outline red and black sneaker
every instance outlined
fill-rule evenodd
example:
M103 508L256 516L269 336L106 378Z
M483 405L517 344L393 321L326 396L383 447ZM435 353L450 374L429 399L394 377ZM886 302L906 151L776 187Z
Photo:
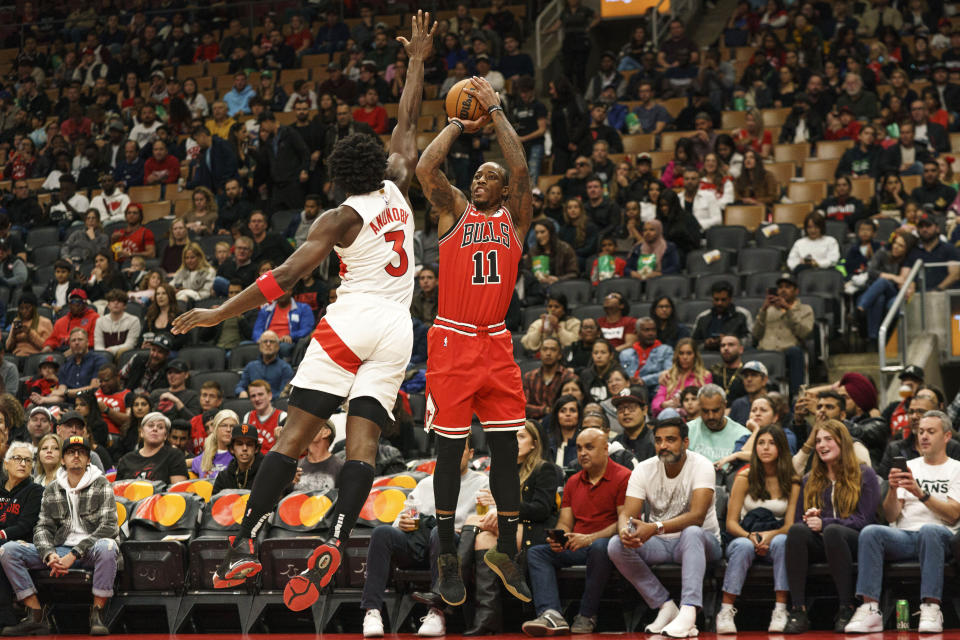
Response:
M253 539L243 538L238 541L235 536L230 536L227 555L218 567L213 576L213 588L222 589L238 586L261 571L262 566L258 558Z
M307 561L307 569L289 580L284 591L284 603L291 611L300 611L308 608L314 604L319 597L321 589L329 585L339 568L341 561L340 541L336 538L331 538L313 550Z

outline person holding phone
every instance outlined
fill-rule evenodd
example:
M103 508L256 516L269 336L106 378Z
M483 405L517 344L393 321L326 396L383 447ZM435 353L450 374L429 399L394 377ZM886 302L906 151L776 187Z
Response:
M565 633L591 633L596 629L599 601L613 568L607 552L608 541L616 533L618 518L623 506L630 471L608 459L608 438L601 429L587 428L581 431L576 440L577 456L582 470L569 478L564 487L559 517L555 528L547 534L548 543L529 547L527 554L531 588L537 617L522 624L523 633L533 636L554 635ZM579 612L570 626L562 616L556 568L586 564L586 581Z
M846 633L882 632L883 620L879 605L885 561L919 561L921 569L919 633L940 633L943 629L943 618L940 608L944 576L943 570L951 539L960 529L960 462L949 457L946 452L946 444L952 440L952 423L942 411L928 411L920 418L916 436L917 446L921 456L908 461L903 457L894 457L888 476L889 490L882 504L884 518L890 525L868 525L859 535L857 594L864 600L844 629Z
M758 313L753 328L753 335L758 349L768 351L781 351L785 355L791 397L795 395L797 390L804 380L805 358L805 342L812 332L815 324L815 315L811 306L799 300L799 286L797 280L789 273L783 273L777 281L776 295L769 293Z

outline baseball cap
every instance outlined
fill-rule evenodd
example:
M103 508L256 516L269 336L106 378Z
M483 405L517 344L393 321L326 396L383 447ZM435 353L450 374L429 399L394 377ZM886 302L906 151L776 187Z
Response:
M78 298L84 301L88 300L87 292L80 288L76 288L71 290L68 296L68 301L72 301Z
M152 339L147 342L148 343L168 351L172 350L172 340L168 333L157 333Z
M704 111L696 113L695 120L706 120L712 122L713 118L710 114Z
M62 447L62 453L65 453L69 449L79 447L84 448L89 453L92 451L89 440L83 436L75 435L76 436L71 436L64 440Z
M152 73L150 77L153 78L158 77L166 79L166 76L164 72L160 70L157 70Z
M124 130L124 125L119 121L115 120L111 121L107 128L110 130L115 130L123 132Z
M932 217L929 213L922 213L918 218L917 226L927 224L936 225L937 223L936 219Z
M41 406L36 406L32 409L31 409L28 415L28 418L32 416L37 413L43 413L49 421L53 422L53 416L49 409L45 407Z
M847 113L852 115L855 113L854 112L851 107L847 106L844 106L839 108L839 112L840 114Z
M167 370L170 371L170 370L182 373L186 373L189 372L189 367L187 363L181 359L176 359L168 363Z
M652 157L650 153L646 152L643 152L636 155L636 163L645 162L652 162Z
M490 57L486 54L480 54L476 56L475 61L477 62L484 61L489 63L490 59Z
M628 402L634 402L646 407L647 402L647 394L644 386L634 385L620 391L618 395L612 398L611 402L615 407Z
M240 439L250 439L256 442L260 441L258 431L254 425L245 423L234 426L232 432L231 440L230 444L232 445L235 440Z
M373 60L366 59L361 62L361 69L366 69L372 71L377 71L377 65Z
M758 361L755 360L746 362L740 371L745 372L751 371L752 372L759 373L764 376L768 376L768 371L765 365Z
M44 365L51 365L58 369L60 368L60 362L52 355L48 355L42 359L38 364L38 368Z
M260 76L261 80L263 78L273 78L273 74L272 71L268 70L263 70L265 71L261 71Z
M920 382L924 382L924 369L916 365L907 365L900 373L898 377L902 380L906 378L912 378L917 380Z
M539 187L534 187L532 190L532 194L534 197L543 198L543 194L542 190L539 189Z
M778 285L785 282L794 286L798 286L797 280L792 274L788 272L783 272L775 283Z
M61 416L60 420L60 424L65 424L72 420L76 420L80 422L84 425L86 424L85 418L77 411L72 410L66 412Z

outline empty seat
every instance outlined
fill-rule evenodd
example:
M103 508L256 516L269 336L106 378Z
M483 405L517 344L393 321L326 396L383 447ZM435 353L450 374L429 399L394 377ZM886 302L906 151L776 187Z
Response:
M724 210L723 214L724 220L724 224L728 226L740 226L745 228L750 232L754 232L762 224L765 214L765 208L761 205L729 205Z
M572 310L571 315L576 318L582 320L590 318L595 320L605 315L604 314L603 306L599 304L592 304L588 305L582 305Z
M666 296L675 301L690 297L690 280L687 276L676 274L667 274L647 281L646 286L646 299L650 301L654 301L661 297Z
M743 226L735 226L723 225L709 228L706 232L706 246L710 249L717 249L733 251L738 251L742 249L747 245L749 237L749 231Z
M800 235L798 227L792 223L775 221L773 225L767 225L759 229L755 237L757 246L760 247L775 247L779 248L785 252L789 251Z
M828 183L823 180L815 180L817 181L797 182L791 182L787 189L787 197L794 203L818 203L826 198L828 190Z
M239 345L231 350L229 368L234 369L242 369L248 363L259 358L259 345L253 344Z
M54 226L48 226L46 227L38 227L28 231L25 242L26 246L31 248L52 245L57 245L59 242L59 229Z
M741 274L748 274L757 272L774 271L780 269L783 261L783 254L780 249L771 247L747 247L738 253L738 262L736 271Z
M50 265L60 257L61 246L55 242L50 244L35 246L30 250L30 261L35 265Z
M213 346L199 346L197 347L188 347L179 351L178 358L186 362L194 372L201 371L223 371L226 360L225 352L222 348Z
M709 249L705 250L699 250L688 253L686 260L686 270L689 275L697 275L715 273L728 273L730 270L731 258L728 252L716 250Z
M687 300L677 304L676 311L678 322L688 325L692 329L695 324L696 318L700 313L712 307L712 301L708 300Z
M569 308L592 302L593 296L593 286L589 281L580 279L559 281L549 286L548 291L548 295L563 294L567 299Z
M608 294L612 292L620 293L626 301L639 301L642 297L642 281L631 278L615 278L602 281L596 286L596 300L601 303Z
M220 386L224 398L232 398L236 396L234 391L237 384L240 380L240 375L234 371L203 371L191 374L189 381L191 388L199 392L204 383L211 380L217 382Z

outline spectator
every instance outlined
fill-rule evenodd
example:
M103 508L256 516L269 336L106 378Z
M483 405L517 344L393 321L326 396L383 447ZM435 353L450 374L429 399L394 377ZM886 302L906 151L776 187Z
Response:
M632 454L636 460L641 461L656 455L651 427L648 421L648 408L646 388L638 385L626 387L609 399L616 412L616 419L623 432L612 440L612 444L616 443Z
M649 82L640 82L638 94L640 104L635 107L632 112L638 119L642 133L652 133L658 136L673 119L664 106L654 101L653 85Z
M543 340L549 337L557 339L563 349L572 345L576 340L580 330L581 320L570 316L566 297L563 293L559 293L547 298L547 312L531 323L521 341L522 346L528 351L535 352L539 350Z
M883 150L880 162L880 170L885 173L892 172L901 175L917 175L922 174L924 164L930 159L930 155L926 148L915 143L915 137L916 125L911 121L905 121L899 125L900 136L896 143Z
M815 143L823 138L824 126L822 115L811 106L812 101L809 93L798 92L794 95L792 109L781 130L778 142L784 144ZM816 75L816 81L821 82L820 78Z
M53 205L49 207L48 215L50 222L60 227L61 233L65 232L72 224L81 220L89 207L89 201L84 193L77 193L77 181L71 173L65 173L59 177L59 191L52 196Z
M143 186L144 170L145 164L143 159L140 155L139 148L135 141L129 140L124 143L123 158L118 160L113 170L113 176L117 182L127 189L133 186Z
M263 141L262 166L258 165L257 173L261 176L255 181L265 187L269 176L271 202L274 210L290 209L298 207L303 201L302 184L309 179L309 169L310 153L300 136L286 126L279 127L272 112L266 111L258 119L261 129L261 137Z
M70 330L68 345L69 349L64 353L65 360L59 371L59 381L66 386L65 398L71 398L84 391L96 388L90 384L103 362L102 357L91 351L88 342L89 337L85 329L81 327L76 327Z
M736 634L733 603L740 594L749 568L757 559L773 565L776 602L768 629L770 633L781 633L787 621L787 607L788 589L785 551L786 535L793 524L799 492L799 483L792 466L787 441L782 430L776 424L758 429L748 468L736 474L727 508L726 531L729 538L726 551L728 562L724 577L721 609L717 616L717 633Z
M47 435L53 433L53 416L49 408L41 406L32 407L27 415L26 424L21 428L11 432L10 440L29 440L34 447L39 447L41 439Z
M632 347L637 338L635 333L636 325L636 320L629 316L629 303L621 293L614 291L606 295L603 302L604 316L596 320L597 324L604 338L617 353Z
M153 144L151 157L144 162L144 184L174 184L180 179L180 164L176 157L168 153L167 145L163 141L157 140Z
M101 215L96 209L90 208L86 213L84 219L84 227L71 232L61 250L61 257L79 264L93 259L96 253L102 250L109 250L109 240L101 225Z
M87 293L81 289L73 289L68 296L69 313L57 320L53 327L53 331L44 343L43 351L47 352L66 349L70 332L75 328L82 328L88 333L88 346L92 347L94 343L94 333L98 315L95 309L87 306Z
M764 168L762 158L750 148L743 154L743 169L734 182L734 188L737 201L746 204L761 204L770 209L771 205L780 199L780 187L776 180L775 176Z
M726 416L727 402L722 388L714 384L706 384L699 390L698 397L700 416L687 424L689 431L689 441L688 448L706 457L720 469L730 454L741 449L751 432L742 424Z
M948 152L951 148L945 127L930 120L925 101L917 99L910 104L910 113L911 119L914 124L914 137L918 145L925 148L933 154Z
M139 353L133 356L121 369L120 375L126 389L138 393L142 391L151 392L164 386L167 381L166 371L169 355L173 345L173 341L170 335L165 332L145 337L142 347L149 349L147 354Z
M150 336L163 332L170 332L174 320L180 313L180 308L176 299L176 292L170 284L162 283L156 290L152 301L147 310L144 320L144 342ZM174 346L178 349L185 345L186 336L179 335L172 338Z
M78 395L78 399L88 405L88 414L99 413L104 425L103 432L97 435L96 439L99 443L108 444L115 447L125 430L129 427L131 418L128 406L133 405L133 395L128 391L121 388L118 368L111 363L105 363L97 370L97 380L99 385L95 393L84 392Z
M178 301L199 300L211 297L213 293L213 285L216 274L215 270L207 261L202 248L199 244L191 242L184 247L182 254L182 261L180 267L174 274L171 284L177 291L176 296Z
M581 155L590 155L594 143L600 140L604 140L608 143L610 151L614 153L623 153L623 143L620 133L612 127L606 124L608 105L602 102L594 102L590 107L588 124L578 143L578 150Z
M534 76L535 72L532 58L527 54L520 51L520 42L515 34L505 33L503 40L503 46L504 52L499 61L499 70L506 79L515 82L519 77L526 76Z
M123 273L114 261L112 252L107 249L100 249L94 256L94 265L83 287L89 297L94 300L102 300L108 291L114 288L127 290L129 286Z
M226 468L218 473L214 482L213 495L227 489L250 489L263 459L263 455L260 450L256 428L246 424L237 424L232 429L231 438L228 449L232 458Z
M901 433L901 437L906 437L901 432L910 426L907 410L910 400L919 390L924 389L924 369L916 365L905 365L897 376L900 381L900 386L897 393L902 399L889 402L880 414L889 424L891 433L894 437ZM943 410L942 403L936 402L933 408Z
M834 195L825 199L817 208L825 213L827 219L846 222L850 231L854 231L860 221L867 217L864 205L859 199L851 195L852 183L850 176L843 174L838 174L834 188Z
M561 189L565 198L578 198L582 200L587 198L586 185L587 179L593 175L592 162L591 158L581 155L575 158L574 167L567 169L563 178L557 183Z
M225 295L230 281L237 280L242 288L251 285L257 276L256 266L252 261L254 250L254 241L249 236L241 235L234 240L233 255L217 268L217 276L214 283L214 292L221 296Z
M531 184L536 185L540 174L541 164L545 154L545 136L547 132L548 112L545 106L536 97L534 80L532 74L520 76L513 84L513 89L517 94L519 99L510 103L510 119L516 130L520 140L523 144L527 160ZM516 44L516 38L509 37L505 39Z
M66 386L59 381L59 372L60 364L52 355L48 355L37 364L38 374L25 382L25 393L27 398L24 404L25 408L32 406L37 407L43 405L57 405L65 400Z
M876 94L864 88L864 82L860 74L849 70L843 78L842 90L836 102L836 106L841 109L845 107L849 107L855 119L864 119L871 121L880 114Z
M848 372L841 377L839 384L845 392L846 404L845 410L849 419L848 426L851 436L869 451L869 458L872 464L876 464L881 459L890 435L889 426L883 418L872 414L877 407L878 394L873 381L858 372Z
M685 388L691 385L701 387L712 382L712 376L704 367L695 342L690 338L683 338L678 341L674 350L672 367L660 375L657 393L652 402L651 409L652 416L656 416L665 408L680 409L680 395Z
M168 434L167 443L173 447L183 452L185 456L190 455L195 455L190 445L190 426L189 422L179 419L171 422L171 427Z
M551 98L551 124L550 129L553 141L554 159L553 172L561 174L568 173L573 166L577 155L578 147L574 134L579 128L585 125L588 118L586 112L586 106L582 98L574 88L572 82L567 75L549 84L549 94Z
M530 251L530 257L532 265L532 272L540 283L549 285L561 280L576 278L579 274L576 256L573 248L567 243L557 237L552 223L540 221L533 224L533 228L537 244Z
M853 450L853 442L846 427L835 419L817 423L814 429L816 454L809 474L804 477L797 505L794 524L788 530L786 546L787 574L793 606L783 633L803 633L809 629L805 595L807 573L811 561L827 561L841 603L835 619L835 630L844 628L854 613L853 601L852 566L857 551L859 531L873 521L880 502L879 485L876 475L870 467L859 462Z
M147 228L143 226L143 213L142 208L139 204L133 203L125 209L125 217L127 225L125 229L114 231L111 240L111 244L121 244L120 249L116 251L117 259L120 263L134 256L142 256L148 259L156 258L156 248L153 233Z
M919 423L922 417L929 411L940 410L941 406L934 391L928 388L921 388L911 397L906 398L903 403L905 407L906 423L896 432L902 435L902 439L892 439L885 449L882 459L876 466L875 470L879 476L888 475L893 467L893 459L898 456L911 460L921 455L918 442ZM946 453L950 458L960 460L960 443L951 438L946 445Z
M944 214L957 195L957 190L943 183L940 179L940 170L936 160L928 158L923 165L923 172L922 183L911 192L911 199L924 209L929 209L938 214Z
M654 320L657 326L657 338L665 344L675 347L678 340L690 336L690 331L688 327L678 322L674 304L671 298L667 296L661 296L654 299L651 305L650 315Z
M173 419L189 420L201 411L197 392L185 386L189 375L189 365L181 359L175 359L166 364L166 379L168 384L167 388L155 388L151 394L151 401L157 410Z
M744 348L739 338L734 335L723 335L720 339L719 349L721 360L712 366L710 370L714 383L719 385L724 391L731 408L731 416L736 401L747 393L744 384L744 364L741 358ZM733 418L742 424L744 420Z
M247 84L247 77L246 73L242 71L238 71L234 76L233 88L222 96L222 100L227 106L227 114L231 119L238 114L246 114L250 113L250 101L256 94L255 90Z
M47 433L40 437L37 446L37 456L33 471L33 478L42 488L56 480L56 475L61 466L61 441L55 433Z
M286 293L278 299L261 307L253 331L253 339L259 341L261 336L268 330L280 339L280 355L285 358L290 356L297 341L309 335L313 330L315 324L312 309L306 304L292 300L292 294ZM284 384L275 389L279 393L283 388Z
M735 201L733 178L729 175L726 167L715 152L709 152L704 157L704 162L699 184L700 189L712 192L718 200L721 210Z
M804 224L805 235L797 239L787 257L787 266L792 272L797 273L806 269L829 269L837 265L840 259L840 251L838 242L835 238L826 234L826 221L821 212L815 211L810 213L805 217Z
M12 243L9 238L0 238L0 290L4 289L8 290L8 293L20 288L26 283L28 274L26 265L20 257L12 253L13 248Z
M193 458L191 465L191 472L201 479L214 479L222 472L227 469L234 459L229 449L233 442L233 435L235 430L240 427L239 419L236 413L228 409L219 411L213 419L210 434L206 437L202 454Z
M711 189L701 189L701 173L695 167L689 166L683 170L683 191L681 203L687 213L696 218L702 230L722 224L723 220L722 208L715 190Z
M601 178L595 174L587 178L585 183L586 193L586 199L584 206L586 214L600 230L601 235L612 233L620 225L622 218L619 206L605 195L605 185Z
M837 177L844 175L851 175L856 177L865 176L875 178L880 174L882 148L875 144L877 132L873 125L867 124L860 129L857 142L853 147L845 151L840 160L835 173Z
M662 234L664 239L676 247L678 255L677 263L682 264L686 254L699 248L702 235L702 231L696 218L682 206L678 195L671 189L663 189L657 201L656 210L656 217L662 224ZM665 258L664 262L668 262Z
M754 108L747 111L745 117L745 127L736 131L733 137L739 151L744 154L750 148L762 158L772 158L772 138L770 130L765 129L761 113L758 109Z
M640 463L630 476L624 506L619 515L617 526L620 536L611 538L609 544L610 559L640 594L650 608L659 608L657 618L644 628L647 633L662 633L667 636L684 637L697 634L696 625L697 608L702 607L702 587L706 564L718 561L722 555L719 526L714 505L715 475L709 460L688 448L687 428L680 419L673 418L658 422L653 432L659 455ZM670 598L669 593L649 568L670 560L679 563L683 570L683 595L680 609ZM683 495L678 496L666 489L667 485L682 487ZM641 520L645 504L649 509L647 521ZM675 486L677 476L683 479Z
M338 456L333 455L330 450L336 437L335 427L327 420L321 426L317 434L308 446L305 458L299 465L294 487L294 491L329 491L339 487L339 480L340 472L343 466L343 460Z
M228 105L222 101L217 101L212 104L211 111L213 116L205 122L205 128L214 136L218 137L223 140L229 140L229 132L236 121L230 116Z
M359 96L359 107L353 110L352 116L355 121L365 123L377 134L384 134L388 132L388 116L384 107L379 104L379 96L376 88L370 87Z
M737 423L745 425L749 418L753 402L766 394L769 381L769 376L767 368L761 361L752 360L742 365L740 372L744 394L733 401L727 400L730 408L728 415Z
M172 484L187 479L187 470L183 452L166 443L167 432L170 426L170 421L163 413L153 412L143 417L140 427L141 447L123 456L117 466L116 479L142 479Z
M137 144L138 149L143 149L147 144L151 144L157 139L157 129L161 127L163 123L157 119L155 107L150 104L145 104L140 109L138 115L140 116L135 121L136 123L130 132L129 139Z
M558 238L573 248L577 256L579 268L582 272L586 257L596 255L597 249L598 232L595 224L587 218L582 201L576 198L571 198L564 203L563 223L559 229Z
M593 344L591 364L578 372L579 377L589 396L596 402L601 402L608 398L609 393L607 385L609 375L614 371L619 369L619 364L616 357L616 351L607 339L599 338Z
M705 350L715 351L719 349L721 336L726 335L736 335L743 343L747 343L751 328L751 319L748 311L735 305L732 297L733 289L728 281L718 281L711 286L712 308L702 312L697 316L692 334L692 338L698 342L702 343Z
M264 454L272 448L278 435L276 431L284 426L287 415L285 411L274 408L272 404L273 394L271 390L270 383L262 379L257 379L252 381L240 395L244 397L249 397L253 408L243 416L241 423L250 425L256 428L260 436L261 442L261 450ZM288 376L292 378L292 372Z
M581 4L580 0L567 0L560 17L544 31L545 35L562 29L563 34L562 41L561 61L564 77L568 78L575 87L582 91L586 85L586 63L591 44L590 31L599 24L601 17L595 14L594 10Z
M236 179L238 172L238 157L227 141L232 123L232 119L224 137L212 134L211 129L206 126L201 126L194 129L193 135L200 151L196 160L192 163L186 187L190 189L204 187L216 193L220 193L230 181ZM229 202L235 203L239 198L240 194L236 194L232 197L227 195ZM226 218L219 223L225 228L224 222Z
M631 380L640 382L646 386L648 394L653 395L659 382L660 374L669 369L673 359L673 349L670 345L664 344L657 338L657 329L655 321L649 317L641 317L636 322L635 329L638 340L632 344L632 348L621 351L619 355L619 361Z
M582 470L571 477L565 485L557 527L566 533L563 539L548 538L549 544L531 546L527 554L537 618L524 623L523 631L529 635L561 634L569 628L561 612L555 571L558 567L586 563L588 577L579 611L571 630L576 633L592 633L596 627L599 599L612 568L607 552L607 543L616 530L617 516L621 513L629 470L609 460L607 437L600 429L590 428L582 431L577 438L577 457Z
M4 628L4 633L12 635L49 634L49 627L29 571L49 567L51 575L61 578L72 567L93 569L93 603L89 618L91 635L104 635L110 633L104 621L104 609L108 600L112 596L119 558L117 515L112 489L100 471L90 465L91 446L88 440L80 436L74 436L62 444L63 468L57 472L57 479L45 489L32 544L25 542L8 547L0 558L0 562L13 590L27 609L26 617L17 625ZM68 492L76 495L68 498Z
M438 310L438 280L437 269L431 263L422 266L417 277L419 289L414 295L411 305L411 314L414 319L419 321L428 327L432 326Z
M549 415L551 410L559 395L563 385L576 377L573 369L564 367L560 364L561 348L559 340L554 337L543 337L540 341L538 351L541 362L541 366L528 372L523 375L523 389L527 399L526 412L528 418L540 420Z
M580 329L578 335L578 339L568 347L563 358L565 364L578 371L589 365L592 361L592 354L593 346L599 334L599 329L596 321L592 318L585 318L580 323Z
M799 289L796 280L785 272L777 282L777 295L768 295L757 316L753 331L758 348L762 350L783 352L786 360L791 394L796 392L804 378L805 348L801 346L813 330L815 319L812 307L798 300Z
M37 449L28 442L12 442L4 455L4 483L0 488L0 519L3 525L0 529L0 539L4 543L18 541L29 543L33 538L33 532L39 516L43 487L30 478ZM5 627L18 624L11 604L16 600L9 581L4 573L0 572L0 623Z
M216 380L207 380L201 386L199 393L199 403L201 412L189 419L190 431L190 443L188 447L189 455L198 455L202 453L205 440L209 430L207 426L213 419L222 407L223 401L223 391Z
M40 352L44 344L53 331L53 325L49 319L39 314L37 310L37 297L31 290L21 294L16 315L13 320L6 341L6 350L16 356L20 357L27 356Z
M908 254L904 266L911 266L918 260L925 262L938 263L956 260L956 250L948 244L942 242L937 218L925 213L920 216L917 227L918 242ZM926 284L927 290L943 291L952 287L955 282L960 279L960 265L953 263L946 267L934 267L926 268Z
M600 239L599 252L588 269L591 283L596 286L601 281L623 277L627 263L624 259L616 256L616 241L612 236L608 235Z

